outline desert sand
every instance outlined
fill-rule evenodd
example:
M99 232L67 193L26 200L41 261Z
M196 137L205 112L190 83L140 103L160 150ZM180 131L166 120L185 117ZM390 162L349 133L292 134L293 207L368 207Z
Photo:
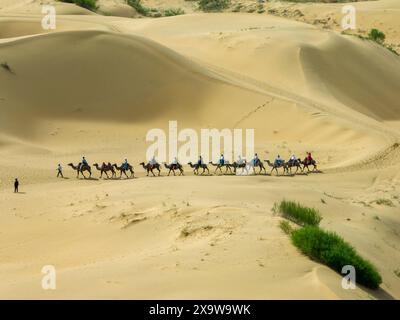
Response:
M312 21L331 14L340 15L340 4L296 4L305 15L301 18L243 12L201 13L185 1L149 1L151 6L184 7L186 15L160 18L141 18L120 0L101 0L100 15L70 4L52 1L0 0L0 62L9 66L0 70L0 298L15 299L191 299L400 299L400 279L396 273L400 268L400 102L400 58L380 45L341 33L334 23L325 27ZM293 152L302 157L311 150L323 173L289 176L264 175L238 176L219 175L197 176L185 165L185 177L175 176L148 177L138 163L145 160L146 132L153 128L167 129L169 120L177 120L180 128L255 128L255 148L262 159L274 159L278 153L287 159ZM373 291L359 285L355 291L341 288L341 275L299 253L279 227L280 217L271 211L274 203L285 198L319 209L323 217L321 227L339 234L377 267L383 278L381 289ZM399 44L400 3L390 0L354 3L360 11L360 29L367 30L377 25L387 33L390 43ZM92 163L106 161L120 163L127 157L135 170L135 179L99 179L99 172L94 170L92 179L78 179L67 164L79 162L83 154ZM41 3L55 4L58 13L56 30L41 29ZM57 290L42 290L43 265L55 265L57 272ZM21 182L20 193L14 195L11 184L17 176ZM63 164L65 179L55 178L57 163ZM281 8L288 3L265 4Z

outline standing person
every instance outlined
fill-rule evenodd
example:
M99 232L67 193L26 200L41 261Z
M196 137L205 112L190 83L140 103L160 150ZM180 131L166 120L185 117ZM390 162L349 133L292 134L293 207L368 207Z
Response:
M14 185L14 193L18 193L19 191L19 182L17 178L15 178Z
M62 167L61 164L58 164L57 169L57 179L60 175L63 179L64 178L63 175L62 171Z

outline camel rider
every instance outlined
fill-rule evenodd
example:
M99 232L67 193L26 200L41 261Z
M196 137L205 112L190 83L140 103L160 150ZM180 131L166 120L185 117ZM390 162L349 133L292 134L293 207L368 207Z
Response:
M89 166L87 161L85 157L83 156L81 163L81 168L84 166Z
M174 157L173 162L172 160L171 165L176 165L174 166L178 165L178 162L177 157Z
M296 154L292 154L292 156L290 158L289 162L293 163L292 164L296 163L297 159L298 158L294 155Z
M226 164L225 163L224 156L222 153L221 156L219 160L219 164L222 165Z
M253 164L254 166L258 164L259 160L260 161L257 153L255 153L253 161Z
M308 164L312 164L311 163L313 159L311 155L311 152L307 152L307 156L306 159Z
M243 162L243 160L240 154L238 157L238 160L235 162L239 165L241 165Z
M279 165L278 166L282 165L284 161L283 160L280 156L279 154L275 160L275 165Z
M157 162L155 158L155 156L153 156L149 162L150 165L154 166Z
M122 168L126 170L128 170L129 166L128 160L126 159L125 159L122 165Z
M199 157L198 163L196 163L200 166L203 165L203 159L201 155Z

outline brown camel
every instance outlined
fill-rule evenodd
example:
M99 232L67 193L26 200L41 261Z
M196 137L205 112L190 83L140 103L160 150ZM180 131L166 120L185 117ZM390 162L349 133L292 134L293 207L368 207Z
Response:
M199 168L202 168L203 170L201 174L202 176L204 173L206 169L209 175L210 174L209 170L206 164L201 164L201 165L197 163L195 164L194 164L191 162L189 162L188 165L192 168L194 169L194 174L198 175L198 172Z
M147 171L147 175L148 177L150 171L155 177L155 175L153 171L155 169L157 169L159 173L158 174L159 177L161 172L160 166L161 165L157 163L153 164L148 163L146 164L143 162L140 163L140 165Z
M125 178L134 178L134 173L133 168L129 163L127 169L123 166L119 166L116 164L111 165L118 171L120 172L120 177L118 178L122 178L122 174L123 174L127 177ZM127 173L125 172L129 171L131 175L128 177Z
M289 173L287 165L285 162L279 163L281 164L272 163L268 160L263 160L266 162L267 162L269 167L271 167L271 171L270 173L272 176L272 172L275 170L277 175L279 175L278 168L283 168L284 170L284 174L287 173Z
M210 161L209 164L216 167L215 171L213 172L216 173L219 168L221 174L222 172L223 174L222 170L222 166L223 168L225 165L226 170L225 168L225 173L226 175L228 171L228 169L231 174L233 173L231 169L232 165L231 165L227 163L222 164L220 163L214 164L214 163Z
M236 174L238 168L241 168L242 170L242 174L244 169L246 169L247 172L246 165L247 165L245 161L243 161L243 162L239 164L235 161L235 162L231 163L233 164L227 165L233 168L234 170L234 174Z
M69 163L68 166L71 166L76 172L77 170L77 178L79 178L79 174L80 172L85 179L86 179L86 177L83 172L86 171L88 171L90 175L89 176L90 179L92 173L91 172L91 167L88 165L81 165L81 163L79 163L76 167L73 163Z
M173 172L174 176L176 175L175 172L175 170L179 170L180 171L180 175L184 175L184 172L182 167L179 163L175 164L171 164L169 165L166 163L164 163L165 168L168 169L169 169L168 176L169 176L171 171Z
M317 169L317 164L315 160L313 159L312 158L310 162L307 158L307 157L302 161L299 162L303 165L302 171L303 173L305 168L307 168L308 172L310 172L309 166L311 165L313 166L313 170L311 171L316 171Z
M93 164L94 167L101 172L101 173L100 177L101 179L104 172L108 179L109 178L108 171L111 171L112 175L112 177L114 177L116 173L113 166L109 163L110 164L106 164L104 161L101 166L100 168L99 165L97 163Z
M266 174L266 170L262 162L260 162L262 161L258 159L256 163L253 166L253 171L255 175L256 173L255 168L258 167L260 168L258 175L259 173L260 175L263 169L265 174Z
M301 166L301 160L299 159L294 160L296 161L290 160L287 162L286 161L286 165L290 172L291 175L292 173L292 167L296 167L296 172L293 174L297 174L297 173L300 168L300 170L302 169Z

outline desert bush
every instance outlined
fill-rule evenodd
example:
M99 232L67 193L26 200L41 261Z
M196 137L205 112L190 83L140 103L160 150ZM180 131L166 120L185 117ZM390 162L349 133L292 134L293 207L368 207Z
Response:
M61 2L72 3L73 3L79 6L87 9L93 11L97 10L98 6L97 5L97 0L60 0Z
M309 208L302 205L293 201L282 200L279 204L275 204L275 210L281 213L283 217L296 223L300 225L305 225L318 226L322 218L317 210L313 208Z
M356 273L356 282L369 288L376 289L382 283L382 279L376 268L368 261L362 258L351 245L347 243L335 233L325 231L315 226L305 226L305 227L295 230L291 234L292 243L299 248L306 255L317 261L327 265L336 271L340 273L344 265L350 265L354 266Z
M369 39L373 40L374 41L379 43L383 43L386 37L384 33L377 29L372 29L368 35Z
M164 15L167 16L172 16L181 15L185 13L183 9L179 8L168 8L170 9L165 9L164 11Z
M230 0L199 0L198 4L200 9L207 12L216 11L220 11L227 8L229 6L230 2Z
M284 233L289 234L291 234L293 230L293 228L291 227L289 222L285 220L281 220L283 221L280 221L280 227Z
M149 15L150 11L150 9L146 7L141 4L141 0L127 0L128 5L129 5L135 9L138 13L143 15L145 16Z

